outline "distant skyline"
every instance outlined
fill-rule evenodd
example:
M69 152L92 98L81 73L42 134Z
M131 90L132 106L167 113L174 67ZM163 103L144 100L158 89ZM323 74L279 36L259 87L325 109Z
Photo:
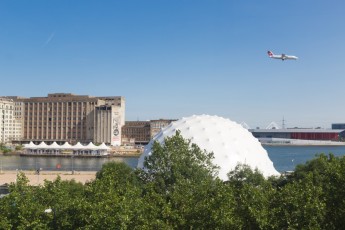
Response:
M332 123L345 123L345 108L343 101L345 78L345 14L345 2L313 0L299 1L253 1L209 0L165 1L157 0L103 1L75 0L44 1L4 0L0 2L0 96L43 97L50 93L69 93L96 96L124 96L126 100L126 120L177 119L195 114L218 115L240 123L244 122L252 128L265 128L273 121L281 126L284 117L286 127L314 127L330 128ZM300 57L298 61L284 61L269 59L267 54L268 49L277 54L284 53Z

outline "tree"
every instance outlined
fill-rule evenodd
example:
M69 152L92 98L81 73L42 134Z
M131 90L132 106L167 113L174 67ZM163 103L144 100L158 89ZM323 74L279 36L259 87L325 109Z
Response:
M274 195L275 191L270 182L266 180L262 173L258 169L252 170L249 165L243 164L238 164L234 170L229 172L228 175L229 180L227 181L227 185L233 188L235 195L236 204L235 207L235 213L236 223L239 229L266 229L269 224L269 211L270 213L269 205L271 197Z
M327 155L321 154L314 159L309 161L305 164L297 166L292 178L291 177L291 181L296 182L302 181L311 180L312 186L315 188L321 189L322 193L322 197L318 198L324 200L325 206L325 216L328 217L324 219L324 229L341 229L345 224L345 218L344 220L345 212L345 160L344 156L340 157L336 157L332 154Z
M160 145L157 141L153 144L151 156L147 157L144 163L145 168L145 172L142 172L142 175L147 174L143 178L149 181L156 181L163 190L169 189L178 179L182 178L194 181L202 181L206 179L213 179L217 174L217 167L211 163L213 158L214 158L213 153L208 153L204 150L201 150L196 144L192 144L190 140L186 140L181 136L180 131L177 131L175 136L167 137L164 144Z
M144 186L144 203L147 204L147 212L150 213L155 221L151 224L151 228L179 229L202 228L235 228L233 215L235 200L231 188L225 186L223 182L216 177L218 167L212 164L213 154L200 149L198 146L183 138L178 130L174 136L166 138L162 145L157 142L153 144L151 156L147 157L144 163L145 170L139 172L139 175L143 182Z
M270 229L328 229L330 228L324 228L324 222L326 218L326 207L325 198L321 186L315 186L313 182L313 175L309 174L302 180L292 182L278 189L276 193L271 198L269 210L270 218Z
M47 222L45 221L44 214L44 206L38 202L36 202L38 197L37 194L37 189L32 187L28 185L28 180L23 173L19 173L17 179L17 183L12 183L9 188L10 194L0 199L0 215L1 219L3 219L0 223L4 226L10 226L14 229L44 229L48 228Z
M23 145L17 145L15 148L16 151L19 151L23 149Z
M142 210L144 205L141 198L142 192L137 176L134 171L134 170L124 163L109 162L111 163L104 164L101 170L96 175L96 179L87 185L86 191L87 189L86 197L90 206L90 210L91 210L86 228L95 229L133 229L144 224L144 214Z
M22 173L18 173L17 182L10 185L10 193L0 200L0 217L4 220L0 222L3 225L7 225L14 229L76 229L85 226L83 214L87 216L88 210L85 205L84 198L84 192L83 185L74 181L63 181L58 177L54 182L45 181L44 186L29 186L27 177ZM45 213L46 209L52 209L53 213Z

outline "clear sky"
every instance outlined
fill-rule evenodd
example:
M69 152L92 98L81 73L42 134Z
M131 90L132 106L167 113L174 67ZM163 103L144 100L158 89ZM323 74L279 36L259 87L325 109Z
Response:
M345 70L345 1L303 0L280 1L276 0L259 1L213 0L128 0L124 1L52 0L0 0L0 95L7 96L12 95L28 97L45 96L49 93L68 93L97 96L124 96L126 100L126 120L139 120L179 118L196 114L218 115L240 123L245 122L252 128L259 126L264 129L272 120L280 125L284 116L287 127L317 127L330 128L331 123L345 122L345 104L344 100ZM268 58L266 50L298 56L298 61L281 61Z

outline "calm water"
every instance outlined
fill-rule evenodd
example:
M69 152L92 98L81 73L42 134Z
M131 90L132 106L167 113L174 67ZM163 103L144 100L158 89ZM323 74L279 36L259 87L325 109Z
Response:
M58 170L95 171L100 170L103 164L110 161L123 162L127 163L130 167L136 167L137 163L137 158L78 158L47 157L31 157L9 156L0 156L0 169L5 170L32 170L40 168L44 170L57 170L57 164L62 167ZM308 146L304 147L296 146L265 146L264 148L266 149L270 158L273 162L275 168L280 172L293 170L297 164L301 164L314 158L316 154L325 153L325 154L332 153L337 156L345 155L345 146L327 146L323 147L317 146Z
M336 156L340 156L345 155L345 146L264 146L268 153L269 157L272 161L277 171L281 172L294 170L295 166L298 164L302 164L309 160L315 158L315 155L323 153L328 155L330 152Z

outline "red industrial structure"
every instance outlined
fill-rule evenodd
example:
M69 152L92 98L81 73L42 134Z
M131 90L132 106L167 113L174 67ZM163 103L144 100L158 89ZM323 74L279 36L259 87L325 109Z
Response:
M277 138L290 139L311 140L320 140L337 141L341 141L345 136L345 130L343 129L299 129L293 128L295 129L252 129L248 130L253 134L254 137L259 138Z

